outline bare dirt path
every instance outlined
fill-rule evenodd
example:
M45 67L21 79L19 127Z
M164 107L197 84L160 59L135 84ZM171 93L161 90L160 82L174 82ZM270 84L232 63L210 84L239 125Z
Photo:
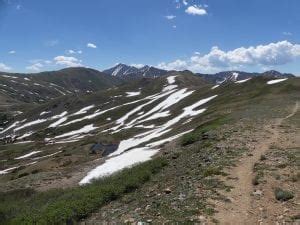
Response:
M277 142L280 136L280 126L283 121L293 116L297 111L299 107L299 102L297 102L294 107L291 113L287 116L283 118L278 119L277 118L273 124L266 126L266 131L268 138L264 138L262 141L258 142L251 154L243 158L238 162L237 166L227 171L234 179L225 183L233 187L231 192L222 193L231 201L229 202L216 202L216 208L218 212L215 217L219 222L221 224L259 224L259 218L256 218L253 207L252 202L252 194L254 190L253 186L252 181L255 175L253 171L253 168L256 162L260 160L261 156L267 152L271 145Z

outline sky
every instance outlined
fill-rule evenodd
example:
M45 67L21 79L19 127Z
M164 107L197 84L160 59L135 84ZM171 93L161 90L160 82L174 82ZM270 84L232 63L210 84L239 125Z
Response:
M0 0L0 71L15 72L36 72L48 70L55 70L67 67L82 66L103 70L113 66L118 63L123 63L139 67L146 64L165 69L172 69L179 70L188 69L194 72L211 73L228 70L240 70L252 72L259 72L273 69L300 75L300 0L294 0L136 0L53 0L49 1L33 0Z

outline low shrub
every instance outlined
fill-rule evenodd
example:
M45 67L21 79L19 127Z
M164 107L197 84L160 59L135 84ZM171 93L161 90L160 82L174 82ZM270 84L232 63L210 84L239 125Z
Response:
M31 189L23 189L10 192L0 193L0 224L72 224L77 221L88 216L92 212L98 209L109 202L118 198L126 193L134 191L150 179L152 175L159 172L167 163L166 159L158 158L124 170L114 175L97 180L88 185L65 189L56 189L43 192L37 192Z
M291 192L290 191L286 191L280 188L276 188L274 192L275 196L278 201L287 201L293 198L294 198L294 194Z

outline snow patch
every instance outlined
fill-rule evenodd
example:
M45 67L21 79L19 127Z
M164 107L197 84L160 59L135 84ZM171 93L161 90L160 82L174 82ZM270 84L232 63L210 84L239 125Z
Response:
M79 184L82 185L90 183L94 179L107 176L112 174L120 170L133 166L135 164L147 161L159 151L157 150L153 150L147 147L143 147L145 148L138 148L134 149L116 157L111 158L106 160L105 163L99 166L92 170L81 180Z
M221 85L216 85L211 88L212 90L217 88Z
M91 105L86 107L85 107L80 110L77 112L71 115L79 115L87 113L89 110L95 107L95 105Z
M247 79L236 81L235 83L239 84L240 83L244 83L250 80L251 80L251 78L247 78Z
M137 92L126 92L127 96L125 97L132 97L137 96L141 94L141 91Z
M94 127L94 125L92 124L88 125L87 125L80 129L69 132L55 137L55 139L59 139L60 138L72 136L78 134L89 133L89 132L94 130L98 128L99 127Z
M277 79L268 81L267 84L270 85L282 82L287 80L289 78L285 78L281 79Z
M167 78L168 84L174 84L175 82L175 80L176 76L170 76L168 77Z
M34 151L32 152L19 157L15 158L17 160L27 158L31 156L41 152L42 151Z

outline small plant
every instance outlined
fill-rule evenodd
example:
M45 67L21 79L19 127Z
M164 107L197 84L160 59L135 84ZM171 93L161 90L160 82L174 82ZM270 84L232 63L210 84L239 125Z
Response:
M210 166L206 168L204 172L204 176L206 177L214 175L221 175L222 173L221 169L217 167L211 166Z
M294 198L294 194L291 192L290 191L286 191L280 188L276 188L274 192L275 196L278 201L287 201L293 198Z
M255 186L259 184L259 175L257 175L253 178L252 183L254 186Z
M261 155L260 160L263 161L267 159L265 155Z

